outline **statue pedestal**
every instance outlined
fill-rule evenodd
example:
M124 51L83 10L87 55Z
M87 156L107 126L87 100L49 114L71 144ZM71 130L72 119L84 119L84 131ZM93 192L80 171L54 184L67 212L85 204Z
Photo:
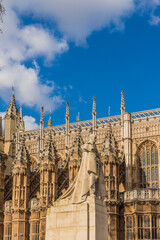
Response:
M45 240L108 240L108 233L107 212L106 207L104 201L100 199L90 196L85 202L78 204L71 204L68 199L61 200L56 202L54 206L48 209L46 223L46 236Z

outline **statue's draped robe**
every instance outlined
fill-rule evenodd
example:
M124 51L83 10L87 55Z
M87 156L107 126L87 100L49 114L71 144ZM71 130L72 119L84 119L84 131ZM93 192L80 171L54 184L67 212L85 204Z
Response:
M71 185L61 198L62 199L69 197L70 197L72 204L79 203L86 201L87 196L89 196L91 192L92 193L96 195L98 197L105 197L106 195L105 185L104 183L102 169L97 161L96 155L94 151L93 144L89 143L82 145L83 151L82 160L79 172Z

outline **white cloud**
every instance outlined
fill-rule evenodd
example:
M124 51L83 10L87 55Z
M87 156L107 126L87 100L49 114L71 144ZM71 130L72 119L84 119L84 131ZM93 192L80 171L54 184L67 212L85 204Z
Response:
M160 22L160 17L158 16L152 15L150 21L149 21L151 25L158 25Z
M63 100L60 94L56 93L56 86L45 81L42 82L39 73L40 70L35 58L42 57L47 61L55 60L56 56L68 50L68 45L67 41L72 40L77 44L81 44L85 42L87 37L94 31L100 30L103 28L113 26L118 29L122 29L125 19L130 16L136 11L149 11L151 17L150 24L159 25L159 16L155 16L155 11L160 4L160 0L78 0L29 0L25 1L19 0L6 0L5 3L6 13L2 27L3 33L0 37L0 89L2 97L5 101L8 97L10 88L14 82L16 93L16 98L20 104L24 104L31 107L35 106L39 108L41 105L45 105L45 109L51 109L52 111L60 105ZM34 17L35 22L39 22L42 18L50 21L50 27L53 22L52 31L39 24L22 25L21 17L26 15ZM25 64L26 60L33 61L34 67L27 67ZM62 37L60 39L55 33L55 25L58 30Z
M67 39L71 39L77 43L85 42L86 38L94 31L99 30L105 27L108 27L113 24L118 28L123 27L123 19L129 16L134 10L134 0L80 0L82 1L74 0L33 0L35 1L29 0L25 1L17 0L12 1L12 5L16 7L21 14L29 13L33 12L34 16L47 18L56 22L59 30Z
M4 117L6 112L0 112L0 116L2 117L2 128L4 132L5 120L4 122Z
M25 26L21 25L19 16L15 11L11 5L11 1L7 0L5 3L6 13L3 24L3 33L0 37L0 83L1 97L7 101L13 82L15 86L16 95L16 99L19 103L24 104L31 107L35 106L39 108L42 105L44 105L46 110L51 109L53 111L63 102L62 98L60 94L56 94L56 88L54 84L51 84L46 81L42 82L39 76L39 67L35 60L38 57L43 57L45 61L49 61L54 60L57 55L62 53L68 50L68 46L67 42L63 38L59 38L55 37L54 32L50 33L48 29L44 29L41 25L29 25ZM28 67L24 64L26 60L33 61L34 67Z
M41 127L36 123L36 119L31 116L25 116L23 117L25 124L25 130L27 131L31 130L38 129Z
M24 116L23 119L25 123L25 130L27 131L31 130L38 129L41 127L36 123L36 119L34 117L30 116ZM3 132L4 130L4 126L5 124L4 117L6 113L7 112L0 112L0 116L2 117L2 122Z
M54 91L56 90L54 85L41 84L39 79L38 78L38 74L36 69L32 68L27 68L23 65L15 64L14 65L3 68L0 72L0 79L1 97L5 100L7 95L8 97L11 88L14 83L15 87L16 99L20 104L24 104L30 107L36 106L38 108L43 105L45 108L45 110L50 110L50 108L53 112L56 108L60 106L63 101L61 95L53 95Z

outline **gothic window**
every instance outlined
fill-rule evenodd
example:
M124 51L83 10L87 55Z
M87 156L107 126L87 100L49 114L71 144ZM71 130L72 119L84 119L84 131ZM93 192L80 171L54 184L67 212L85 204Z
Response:
M11 240L12 238L12 225L7 225L5 228L5 240Z
M37 224L33 224L32 227L32 240L39 240L39 223L35 223Z
M152 216L152 239L157 239L157 216Z
M143 240L141 239L150 240L156 240L157 238L157 216L153 215L154 216L145 215L143 216L139 215L138 218L138 240Z
M155 144L149 141L146 141L140 148L138 152L139 158L140 176L140 187L143 188L159 188L159 179L158 160L158 150Z
M143 217L142 216L138 216L138 239L143 239Z
M127 223L126 221L127 225L127 240L134 240L135 239L134 235L135 221L134 216L131 216L129 217L126 218Z

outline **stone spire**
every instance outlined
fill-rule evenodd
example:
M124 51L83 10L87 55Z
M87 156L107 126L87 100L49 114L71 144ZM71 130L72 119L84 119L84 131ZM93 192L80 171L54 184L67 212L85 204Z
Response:
M24 131L25 129L25 125L23 119L22 104L20 107L19 120L19 127L21 131Z
M124 92L125 91L122 91L121 94L121 109L120 107L121 113L121 151L123 151L124 145L124 122L125 108Z
M69 103L67 100L66 105L66 115L65 116L66 124L65 129L66 127L65 132L65 136L66 134L65 139L65 148L66 146L65 152L66 158L68 156L69 152L68 153L69 149L69 130L70 132L69 121L70 118L69 113Z
M105 137L102 149L102 155L104 156L109 155L107 156L111 155L115 155L115 157L117 157L118 151L118 149L116 141L114 136L112 132L111 122L109 121L108 120L107 128L106 137Z
M69 102L67 100L66 105L66 114L65 119L68 120L70 119L69 114Z
M15 164L20 163L24 164L28 164L30 159L29 156L28 150L27 149L25 145L25 140L24 135L21 135L19 141L18 145L20 146L17 148L16 157L14 163Z
M92 115L97 115L96 110L96 97L94 95L93 100L93 102Z
M96 117L97 114L96 109L96 98L94 95L93 99L93 103L92 114L92 120L93 118L92 123L92 125L93 127L92 126L93 134L96 135L96 130L97 126Z
M50 130L48 133L47 141L44 149L44 153L42 155L42 160L46 160L45 159L52 162L56 161L56 156L57 158L56 153L56 149L53 142L52 136L52 132Z
M13 92L11 99L9 107L7 108L5 117L10 116L14 116L15 118L18 114L18 108L16 107L15 96Z
M44 108L42 105L41 109L41 113L40 124L40 147L39 145L40 155L41 153L42 152L44 147L43 144L44 129Z
M80 125L77 130L76 136L72 145L71 150L71 158L75 158L77 159L82 157L82 151L81 147L84 143L82 138L81 135L81 130Z
M50 115L48 122L48 127L52 127L51 112L49 112L49 117Z
M125 112L125 104L124 95L124 91L122 91L121 94L121 111L124 110Z
M44 107L42 105L41 110L41 115L40 124L43 125L44 125Z

